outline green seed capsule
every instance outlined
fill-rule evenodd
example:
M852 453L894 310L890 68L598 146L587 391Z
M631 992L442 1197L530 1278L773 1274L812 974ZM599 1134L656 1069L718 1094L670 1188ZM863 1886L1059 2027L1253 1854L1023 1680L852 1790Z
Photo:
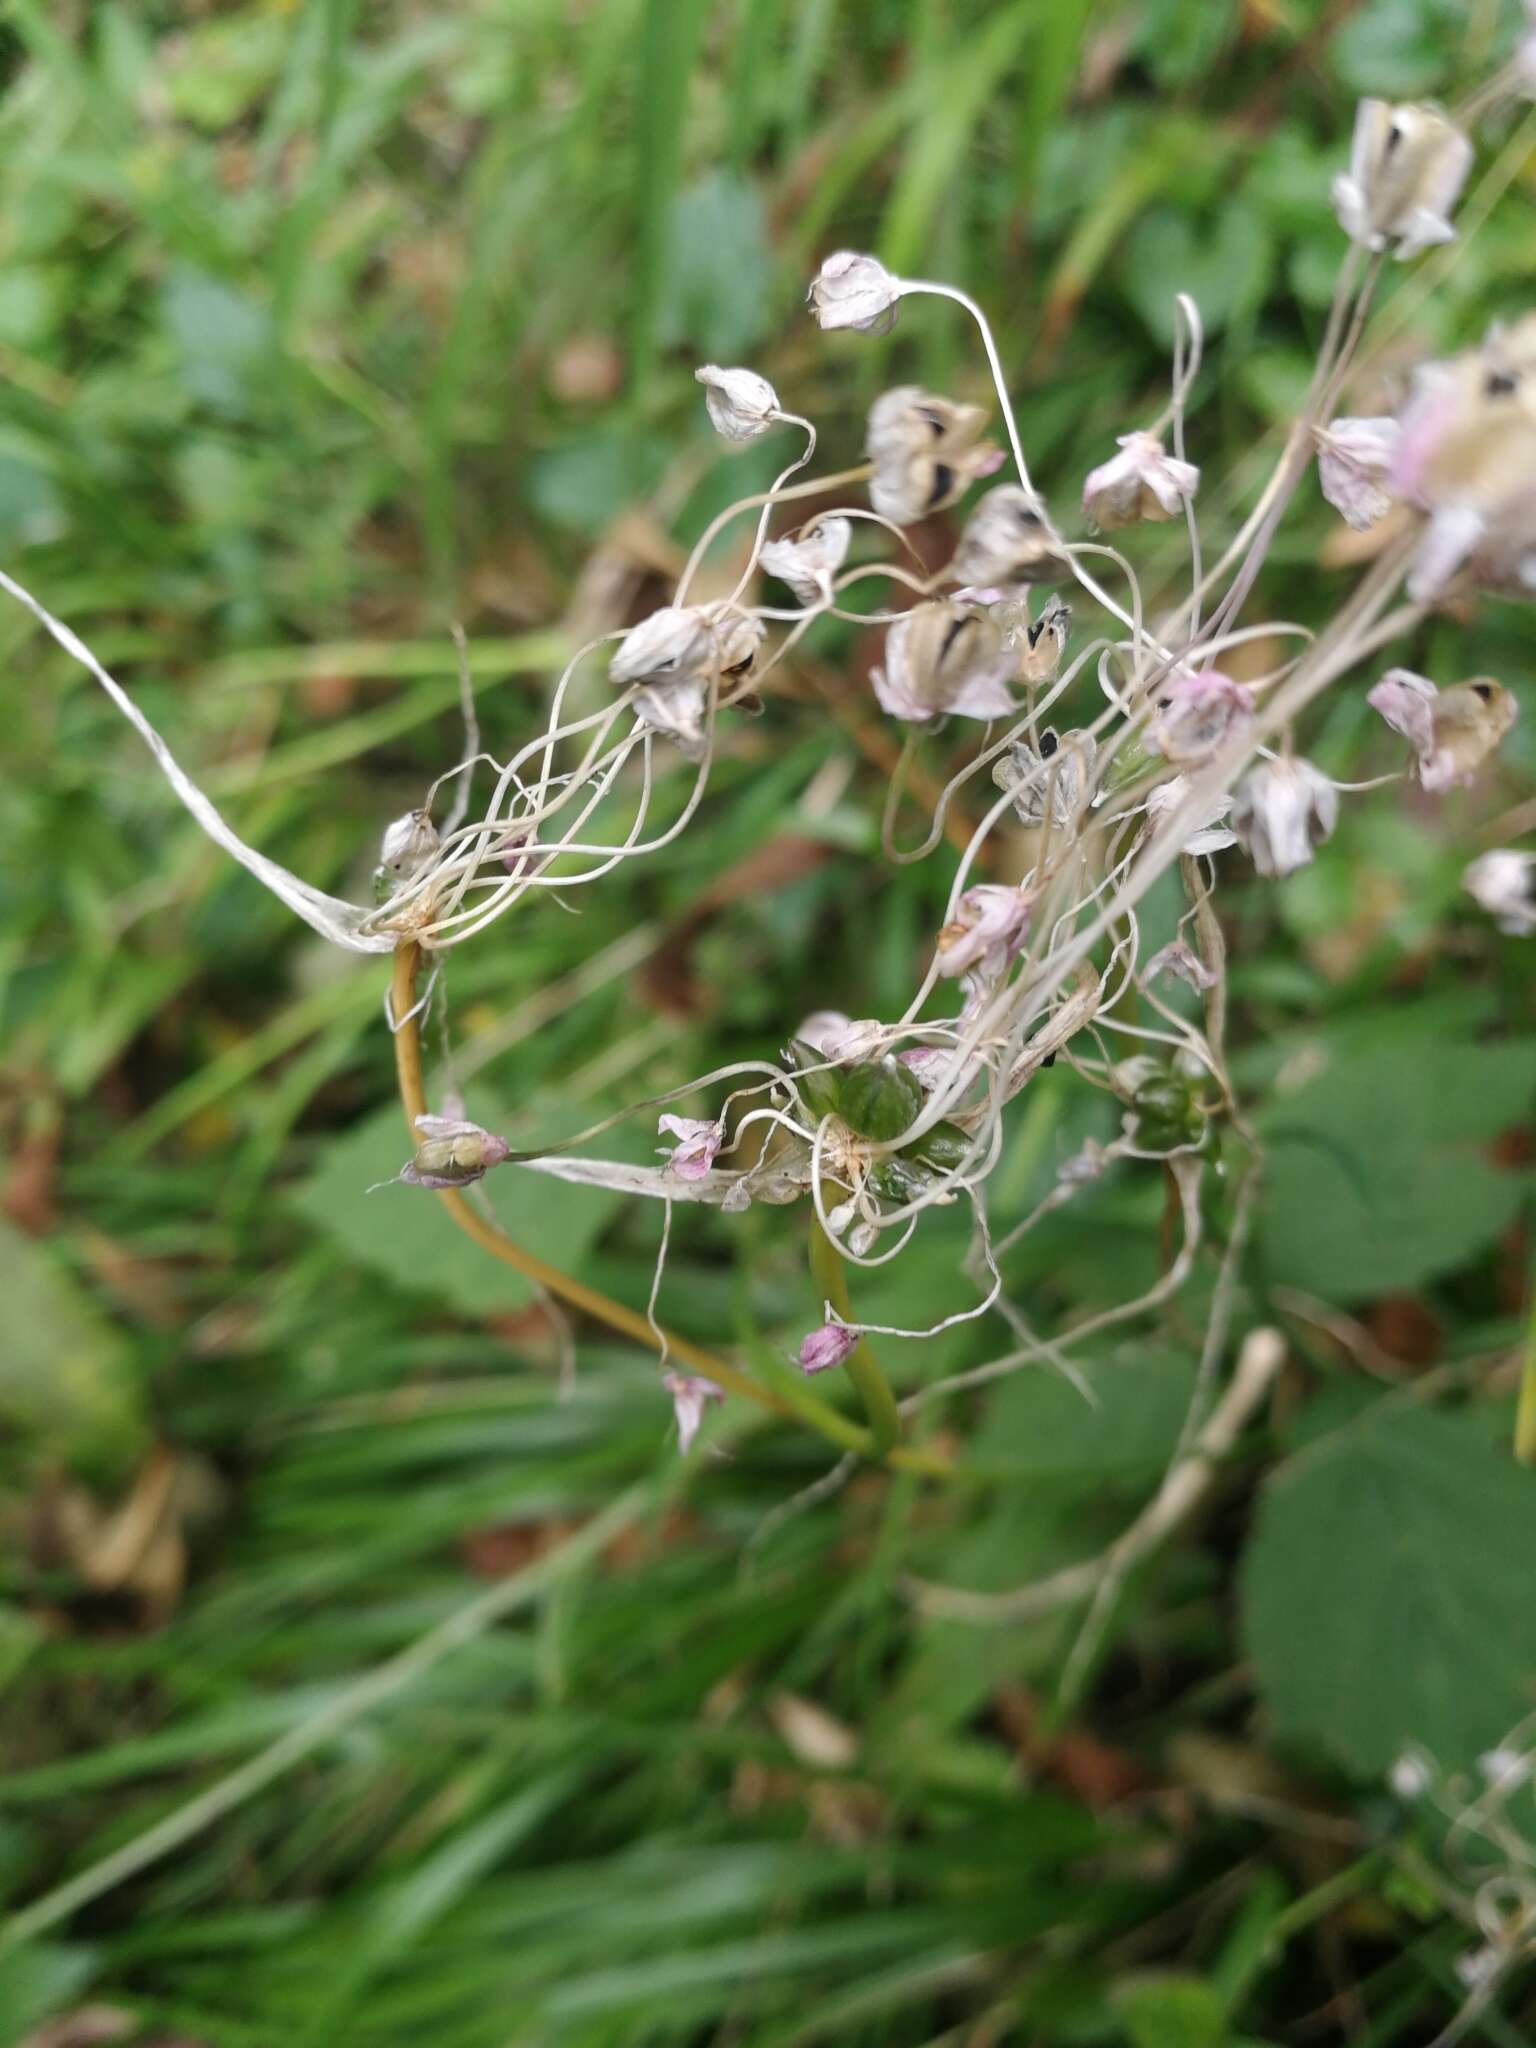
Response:
M816 1119L841 1113L841 1095L844 1076L837 1068L825 1066L825 1056L814 1047L802 1040L792 1040L789 1049L798 1069L795 1083L798 1094L807 1112ZM804 1071L814 1067L817 1071Z
M937 1169L948 1171L959 1166L970 1149L972 1140L958 1125L948 1121L941 1123L925 1134L914 1147L912 1156Z
M919 1196L930 1184L931 1176L918 1162L897 1156L878 1161L868 1170L867 1186L879 1199L895 1204L908 1202Z
M841 1117L856 1135L881 1143L900 1137L922 1108L922 1089L916 1077L890 1054L877 1060L858 1062L841 1075Z

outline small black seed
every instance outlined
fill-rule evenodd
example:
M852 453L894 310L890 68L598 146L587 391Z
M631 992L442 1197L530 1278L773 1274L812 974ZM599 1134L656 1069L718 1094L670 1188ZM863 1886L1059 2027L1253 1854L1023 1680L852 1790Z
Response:
M954 473L948 466L943 464L935 464L934 480L926 508L931 510L941 503L952 491L954 484Z
M1051 729L1047 729L1041 737L1040 754L1042 759L1049 759L1056 753L1059 745L1057 734Z

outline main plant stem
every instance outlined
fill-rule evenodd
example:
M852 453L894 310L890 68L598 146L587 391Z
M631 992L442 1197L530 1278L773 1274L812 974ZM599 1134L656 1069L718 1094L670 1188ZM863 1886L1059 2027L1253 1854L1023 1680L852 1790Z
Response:
M943 1476L953 1468L935 1453L893 1446L895 1432L882 1440L877 1430L858 1425L806 1390L791 1396L761 1385L708 1351L673 1332L661 1336L667 1354L721 1388L783 1418L803 1421L843 1449L909 1470ZM658 1332L646 1317L522 1248L494 1223L480 1215L457 1190L441 1190L437 1199L456 1227L491 1255L549 1295L651 1349L658 1348ZM390 995L398 1088L406 1123L415 1137L415 1118L427 1113L419 1023L415 1014L421 948L405 942L395 951ZM863 1384L851 1373L863 1396Z
M845 1368L863 1404L876 1455L885 1457L896 1443L900 1432L900 1417L894 1395L866 1339L862 1339L845 1361ZM851 1322L853 1318L843 1261L814 1213L811 1220L808 1251L811 1275L823 1300L829 1302L840 1318Z

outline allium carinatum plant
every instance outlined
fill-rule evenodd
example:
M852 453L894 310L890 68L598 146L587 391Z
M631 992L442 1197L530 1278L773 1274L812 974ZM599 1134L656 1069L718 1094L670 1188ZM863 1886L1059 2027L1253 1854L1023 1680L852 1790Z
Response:
M821 1432L844 1454L942 1477L965 1453L932 1437L924 1411L947 1392L1039 1361L1070 1374L1074 1347L1168 1302L1214 1239L1218 1274L1186 1448L1231 1435L1275 1366L1266 1353L1216 1399L1244 1224L1264 1161L1226 1060L1227 958L1214 899L1226 874L1281 878L1308 864L1348 806L1409 777L1432 799L1474 783L1521 710L1500 678L1411 672L1395 650L1420 622L1491 593L1536 599L1536 306L1515 302L1494 328L1413 372L1389 414L1350 417L1347 398L1373 345L1373 314L1403 267L1453 239L1476 167L1476 127L1525 89L1519 63L1461 110L1364 100L1329 200L1340 226L1338 275L1309 383L1246 517L1205 516L1195 403L1209 400L1198 299L1170 279L1176 334L1165 401L1153 416L1104 421L1102 458L1086 477L1037 477L1009 390L1009 339L954 285L890 274L873 256L839 249L809 282L808 317L822 329L877 336L918 320L968 322L991 382L989 405L901 382L869 407L862 464L827 481L815 475L816 428L750 366L701 365L702 404L727 444L783 443L777 481L714 520L661 609L578 649L553 683L542 724L491 751L477 736L381 837L372 902L326 895L241 841L90 649L8 576L0 581L106 689L206 833L335 946L389 962L383 989L407 1125L399 1177L376 1201L440 1201L463 1231L553 1295L659 1352L658 1441L671 1403L685 1454L722 1406L751 1401ZM882 849L891 866L959 856L908 1001L891 1015L785 1014L779 1057L727 1065L628 1112L656 1134L652 1164L605 1159L601 1126L530 1156L425 1095L420 1038L444 956L510 920L542 917L697 828L720 748L787 676L809 627L827 618L883 627L883 646L858 683L890 738ZM663 1260L674 1203L798 1208L822 1311L773 1377L668 1333L654 1311L642 1316L525 1253L495 1222L496 1181L514 1173L598 1184L660 1207ZM1038 1221L1107 1173L1165 1178L1177 1237L1157 1283L1050 1342L1035 1336L1005 1288L1001 1255ZM1294 497L1316 487L1362 540L1355 583L1318 631L1262 614L1260 574ZM1014 1214L995 1172L1037 1074L1055 1062L1115 1104L1118 1134L1064 1159L1045 1199ZM950 1316L883 1326L860 1317L860 1275L900 1260L939 1208L969 1218L971 1302ZM995 1318L1008 1344L991 1363L896 1400L885 1361L958 1320ZM1531 851L1468 843L1466 885L1479 910L1512 934L1536 928ZM1360 779L1340 784L1307 757L1321 701L1341 692L1381 714ZM1184 897L1173 939L1145 946L1141 913L1151 887L1172 873ZM729 527L748 538L735 588L701 595L705 551ZM1148 602L1141 528L1185 561L1176 597ZM944 566L924 567L909 529L952 506L958 538ZM681 806L656 800L661 772L680 759L690 780Z

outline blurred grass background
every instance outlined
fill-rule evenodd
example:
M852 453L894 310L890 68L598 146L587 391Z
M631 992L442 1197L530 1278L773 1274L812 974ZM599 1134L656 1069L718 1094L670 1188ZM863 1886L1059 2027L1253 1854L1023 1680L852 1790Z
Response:
M1282 1316L1294 1359L1286 1390L1199 1527L1129 1586L1085 1670L1062 1690L1081 1614L992 1631L915 1620L901 1575L1007 1586L1094 1551L1147 1499L1178 1435L1214 1268L1162 1320L1089 1358L1099 1409L1041 1373L946 1418L979 1476L945 1493L870 1477L775 1530L763 1518L825 1468L817 1441L731 1413L680 1469L650 1361L581 1331L576 1376L538 1305L383 1178L401 1158L377 968L328 953L198 835L103 696L12 609L0 610L6 773L0 781L0 1128L4 1159L0 1895L21 1910L282 1743L269 1778L106 1896L30 1918L0 1955L0 2041L84 2048L80 2009L214 2048L1058 2043L1427 2042L1459 2007L1458 1928L1380 1779L1406 1732L1466 1763L1532 1704L1531 1491L1507 1460L1510 1390L1528 1292L1532 962L1460 896L1459 870L1532 786L1529 614L1495 604L1427 628L1405 658L1440 679L1492 671L1524 695L1526 717L1480 790L1433 807L1392 791L1357 800L1318 864L1278 888L1224 882L1241 1078L1274 1098L1271 1167L1241 1317ZM323 887L363 891L380 831L460 749L451 621L465 622L486 742L501 751L531 730L562 648L653 607L712 511L768 477L777 446L720 457L691 376L698 360L748 361L822 427L828 467L856 457L868 399L898 378L985 399L980 354L957 313L921 303L886 343L817 335L799 302L818 257L846 244L974 291L1002 337L1033 467L1065 507L1084 469L1163 403L1172 290L1196 294L1212 341L1192 438L1215 524L1234 512L1304 382L1342 244L1325 199L1360 91L1454 96L1506 54L1519 9L1487 0L955 0L552 0L166 6L10 0L0 13L0 560L86 635L251 840ZM950 856L891 874L878 859L879 776L845 730L866 718L869 637L825 628L758 722L736 726L691 833L562 909L543 898L447 965L452 1030L472 1109L514 1134L554 1130L778 1043L806 1010L899 1008L944 902ZM1394 280L1382 376L1530 304L1533 132L1516 112L1484 138L1499 184L1474 239ZM661 1312L690 1335L778 1356L815 1314L793 1226L761 1213L678 1218ZM1151 1283L1165 1250L1162 1185L1113 1177L1022 1245L1008 1276L1038 1326L1056 1330ZM643 1307L656 1249L655 1213L503 1175L497 1211L532 1246ZM1018 1214L1097 1121L1061 1072L1032 1086L995 1184L999 1215ZM1263 589L1274 616L1318 620L1348 587L1331 522L1306 494ZM859 1303L879 1320L925 1320L965 1300L962 1230L939 1223ZM1306 738L1334 771L1381 772L1397 755L1351 687ZM483 1593L517 1601L528 1568L551 1573L508 1627L486 1610L374 1699L352 1689ZM995 1327L894 1352L903 1387L1003 1349ZM1526 2040L1518 1982L1467 2038ZM1178 573L1160 537L1137 560Z

